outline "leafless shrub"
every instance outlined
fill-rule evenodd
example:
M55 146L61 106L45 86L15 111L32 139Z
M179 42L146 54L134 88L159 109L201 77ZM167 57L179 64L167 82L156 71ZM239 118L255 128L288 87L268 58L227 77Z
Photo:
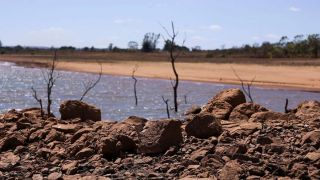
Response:
M233 68L234 67L231 67L233 71L234 74L241 83L241 85L242 89L245 94L250 100L251 103L253 103L253 100L251 92L251 88L256 77L254 77L251 81L246 83L245 85L245 83Z
M54 53L54 55L51 62L47 64L49 65L48 69L46 71L42 71L43 78L46 84L47 106L47 108L46 108L48 116L52 115L51 114L51 110L52 100L51 96L52 94L52 90L55 84L57 79L59 78L59 74L56 73L56 68L58 59L57 54L57 50L55 50ZM33 96L36 101L40 104L41 111L43 111L43 103L42 99L38 97L37 92L37 90L32 87L31 89L33 92ZM42 117L44 116L42 113Z
M100 81L102 76L102 65L103 64L99 63L100 67L100 70L99 75L96 81L90 81L86 83L83 83L84 91L80 99L78 100L82 101L86 95L87 95L89 91L93 89Z
M136 77L135 76L135 72L136 72L138 68L138 64L137 66L136 64L132 71L132 76L131 76L134 81L134 90L135 104L137 107L138 103L137 90L136 89L137 81L138 81Z

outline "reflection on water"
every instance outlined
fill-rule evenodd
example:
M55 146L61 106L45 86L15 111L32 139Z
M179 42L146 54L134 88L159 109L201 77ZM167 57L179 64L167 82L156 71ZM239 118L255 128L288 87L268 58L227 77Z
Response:
M138 78L137 90L139 100L139 104L136 108L134 104L133 85L132 77L103 75L100 82L87 96L84 100L101 108L103 119L120 120L128 116L133 115L154 119L166 117L165 105L162 100L161 96L170 99L172 98L172 88L169 80ZM45 98L45 84L43 80L42 70L29 68L17 67L12 64L0 62L0 85L1 89L0 96L0 113L12 108L20 109L31 107L38 105L32 97L31 87L34 86L39 92L39 96ZM319 93L306 92L291 90L283 90L260 88L252 88L253 97L256 102L270 109L282 112L284 108L285 98L289 98L289 107L294 107L304 100L318 99ZM212 96L222 89L240 87L235 85L229 85L181 81L179 88L179 93L180 113L173 115L181 118L181 114L189 107L194 104L201 105L205 104ZM58 110L59 104L62 100L73 99L79 99L83 91L83 82L97 79L97 75L82 73L59 71L61 77L57 82L53 90L53 110L55 115L59 116ZM184 96L187 97L185 102ZM168 101L172 105L172 101Z

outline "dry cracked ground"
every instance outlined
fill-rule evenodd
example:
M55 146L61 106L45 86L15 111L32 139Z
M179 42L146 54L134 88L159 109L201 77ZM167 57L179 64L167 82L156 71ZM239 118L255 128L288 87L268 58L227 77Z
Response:
M247 103L244 94L238 89L227 89L214 96L204 107L193 107L187 112L184 120L163 119L154 121L132 116L120 122L108 121L101 121L101 114L99 109L83 102L70 100L62 103L60 107L61 119L45 115L41 116L41 111L37 108L26 109L20 111L12 110L0 115L0 179L31 179L38 180L47 179L51 180L62 179L188 179L206 178L211 179L320 179L320 103L316 101L307 101L302 103L296 108L287 113L273 112L257 104Z

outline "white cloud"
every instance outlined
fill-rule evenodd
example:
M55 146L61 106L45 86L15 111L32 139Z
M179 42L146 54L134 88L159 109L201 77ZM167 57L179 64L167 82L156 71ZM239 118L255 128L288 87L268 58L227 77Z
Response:
M222 29L222 26L215 24L211 25L207 28L210 30L214 31L218 31Z
M294 6L290 6L292 7L289 7L289 10L293 12L300 12L302 10L299 8Z

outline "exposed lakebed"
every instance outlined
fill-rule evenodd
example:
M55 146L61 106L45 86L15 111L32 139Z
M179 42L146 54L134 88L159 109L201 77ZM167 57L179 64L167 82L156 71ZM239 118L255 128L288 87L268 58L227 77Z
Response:
M170 99L172 98L172 88L169 80L142 78L138 78L137 90L139 101L138 107L134 105L133 86L133 81L131 77L123 76L119 76L103 75L100 82L86 97L84 101L93 104L102 110L102 119L121 120L128 116L133 115L154 119L162 118L166 118L166 110L161 96ZM0 113L13 108L21 109L39 105L33 100L31 88L33 85L39 92L39 96L45 99L45 83L43 79L43 69L29 68L21 67L10 63L0 62L0 86L1 90L0 97ZM252 90L253 98L257 103L262 105L271 110L282 112L284 108L285 98L289 98L289 107L296 107L297 104L305 100L319 99L319 93L307 92L295 90L272 89L266 88L254 87ZM192 105L203 105L213 96L222 89L240 87L236 85L231 85L185 81L181 81L179 88L179 97L180 109L178 114L170 113L175 117L180 117L183 112ZM90 81L94 81L99 75L93 74L61 71L57 71L60 76L53 90L53 110L55 115L59 117L58 109L61 102L68 99L79 99L84 89L83 83ZM172 105L172 100L168 102Z

